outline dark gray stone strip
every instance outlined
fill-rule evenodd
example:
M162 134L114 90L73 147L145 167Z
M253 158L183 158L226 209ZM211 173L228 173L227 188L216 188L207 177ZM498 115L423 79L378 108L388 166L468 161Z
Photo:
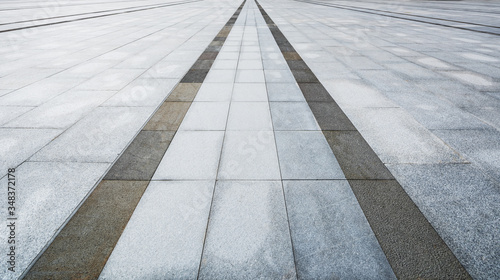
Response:
M24 275L24 279L97 279L100 274L141 198L200 87L206 75L231 29L245 2L244 1L234 14L180 82L161 105L104 177L47 248Z
M470 276L438 234L401 186L371 148L292 46L260 5L256 3L292 72L322 131L337 159L371 227L395 274L400 279L470 279Z

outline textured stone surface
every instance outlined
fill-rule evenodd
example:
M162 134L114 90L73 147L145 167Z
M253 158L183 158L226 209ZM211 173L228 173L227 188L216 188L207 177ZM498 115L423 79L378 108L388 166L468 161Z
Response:
M151 179L155 171L170 143L175 133L171 131L141 131L134 139L117 161L113 165L104 178L106 180L140 180L145 181Z
M100 273L134 210L148 183L143 181L102 181L59 234L42 256L30 270L25 279L39 279L43 277L54 279L83 278L97 278Z
M283 179L345 179L342 171L322 133L318 131L276 131L275 135L282 176Z
M358 204L346 180L322 180L320 181L285 181L284 186L291 231L297 267L298 277L305 279L355 278L372 279L395 279L393 272Z
M170 278L196 279L199 266L213 191L214 181L151 182L131 218L98 279L135 278L161 279Z
M222 279L265 278L296 279L294 262L281 183L276 181L233 181L229 182L217 182L213 205L211 212L200 270L199 278L204 279L218 278Z

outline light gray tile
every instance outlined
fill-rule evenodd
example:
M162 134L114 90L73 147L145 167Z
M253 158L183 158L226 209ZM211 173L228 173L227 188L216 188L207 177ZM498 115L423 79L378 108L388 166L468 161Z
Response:
M0 125L2 125L14 119L15 119L29 111L35 108L36 107L16 106L1 106L0 104Z
M398 106L373 87L369 86L358 80L329 80L323 84L332 97L340 106L363 107L396 107Z
M72 125L79 120L85 115L98 106L115 93L114 91L75 91L77 90L64 93L44 104L5 125L7 127L43 128L65 128Z
M267 101L268 99L266 87L266 83L235 83L232 96L232 101Z
M0 97L0 104L3 105L28 106L38 106L72 88L84 80L80 79L62 78L52 78L52 77L37 82L28 86L18 89Z
M196 279L200 262L215 181L153 181L149 185L106 264L99 279L136 278L162 279L171 278Z
M23 162L40 149L55 139L63 130L59 129L18 129L2 128L0 131L0 153L2 156L0 159L0 174L5 175L7 172L7 168L11 168L15 167Z
M153 108L141 107L136 108L112 107L98 107L92 112L34 155L29 161L65 161L88 162L113 162L144 123L152 112Z
M290 70L264 70L265 74L265 78L267 83L291 83L295 82L295 79Z
M204 81L206 83L233 83L236 71L234 70L223 70L211 69L208 73Z
M153 180L164 180L177 179L192 180L197 179L208 180L212 180L216 179L217 171L224 134L224 131L178 131L153 176Z
M262 70L238 70L237 69L235 82L238 83L263 83L265 82L264 75L264 71Z
M235 180L239 179L262 180L279 180L281 179L274 137L273 131L227 131L223 147L218 177L219 180Z
M103 106L157 106L166 98L178 81L175 79L160 79L138 78L129 84L104 103Z
M82 90L120 90L139 76L143 71L139 69L109 69L99 74L87 81L77 86L77 89Z
M16 206L17 210L16 252L23 252L16 257L16 272L10 275L15 277L20 275L34 259L58 230L107 169L108 164L96 163L67 163L46 162L40 163L26 162L17 168L15 173L17 190ZM8 236L7 227L3 226L0 231L4 237ZM7 187L1 189L2 196L7 197ZM3 186L7 186L7 181L5 176L0 182ZM7 211L2 211L2 220L6 220ZM7 169L2 166L2 171Z
M321 131L313 131L309 132L303 131L275 131L278 154L281 171L283 179L345 179L341 169Z
M433 132L444 141L463 155L472 162L480 164L482 168L486 170L490 176L500 181L500 142L497 140L500 139L500 132L495 129L473 129L469 130L434 130Z
M282 190L280 182L229 181L217 183L215 193L201 266L200 273L200 279L211 279L215 278L224 279L263 278L296 279L295 269L289 232Z
M267 86L269 101L306 101L300 89L296 83L268 83Z
M278 131L283 130L321 130L317 123L315 118L308 105L306 102L270 102L271 113L274 129Z
M240 131L249 130L259 131L262 130L272 130L272 125L270 113L269 106L267 102L233 102L230 107L230 108L227 126L227 130L242 130Z
M233 85L232 83L203 83L200 88L196 96L194 101L230 101L232 93Z
M359 109L346 110L347 115L369 144L384 163L434 163L457 162L464 162L464 159L460 155L432 133L426 129L400 108L363 108Z
M258 59L252 60L248 60L241 59L238 63L238 69L242 69L261 70L263 69L262 60L256 60Z
M180 130L225 130L228 115L229 107L229 102L193 102L190 107L179 129Z
M500 273L497 261L500 256L500 241L494 237L500 226L500 222L497 218L500 212L499 201L498 183L487 176L477 165L463 164L405 165L387 165L409 195L474 279L487 279Z
M284 186L286 202L297 267L298 277L305 279L327 279L333 277L343 278L374 279L396 279L396 278L349 185L347 180L323 181L285 181Z

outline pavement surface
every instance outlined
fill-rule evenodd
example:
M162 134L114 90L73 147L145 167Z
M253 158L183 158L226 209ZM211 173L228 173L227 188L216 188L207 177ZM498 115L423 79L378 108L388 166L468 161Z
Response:
M493 1L398 1L256 0L236 1L203 0L77 1L1 1L0 8L0 219L1 279L472 279L500 279L500 3Z

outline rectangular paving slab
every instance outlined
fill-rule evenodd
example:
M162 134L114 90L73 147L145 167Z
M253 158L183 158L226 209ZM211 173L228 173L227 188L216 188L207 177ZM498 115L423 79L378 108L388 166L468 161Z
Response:
M230 181L222 182L218 181L216 187L200 270L199 279L224 279L263 278L296 279L294 261L281 183L278 181Z

